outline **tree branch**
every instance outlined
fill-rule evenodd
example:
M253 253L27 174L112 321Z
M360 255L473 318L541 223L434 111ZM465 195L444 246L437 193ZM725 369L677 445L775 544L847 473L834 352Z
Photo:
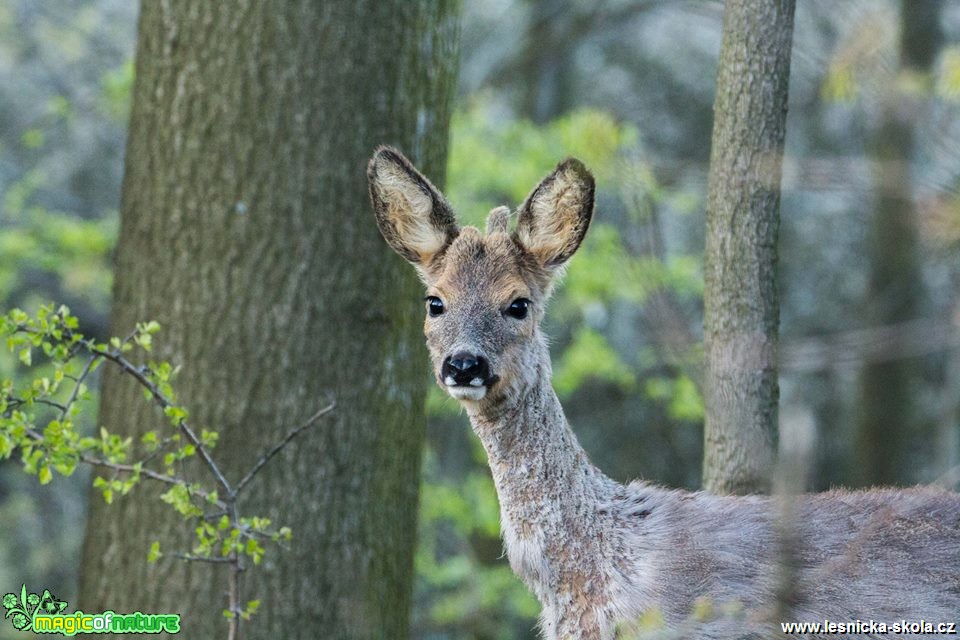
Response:
M135 366L118 351L108 351L97 348L92 342L84 340L85 344L90 352L98 355L116 364L135 379L143 387L149 391L157 404L163 409L177 406L168 399L153 382L146 377L140 368ZM189 425L184 419L180 419L177 425L197 451L203 461L227 495L233 494L234 491L219 467L213 460L206 448Z
M304 423L288 432L284 438L264 453L242 479L237 483L236 487L230 497L238 495L255 476L269 461L274 456L278 453L298 435L305 430L313 425L322 417L333 410L336 405L335 401L331 401L328 405L317 412Z
M227 557L213 556L199 556L191 554L187 554L178 552L168 554L174 557L185 561L196 562L218 563L223 564L232 562L231 558Z
M92 355L88 360L80 375L74 381L74 387L69 397L61 410L60 418L61 422L66 418L69 410L78 397L80 389L84 381L91 371L94 364L100 357L96 355Z

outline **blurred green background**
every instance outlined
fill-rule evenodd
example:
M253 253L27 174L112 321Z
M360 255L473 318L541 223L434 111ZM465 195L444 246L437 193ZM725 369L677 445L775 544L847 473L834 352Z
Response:
M719 52L722 2L478 0L464 3L461 74L445 192L465 222L480 224L491 207L517 204L558 159L571 154L583 159L599 179L596 223L553 301L545 329L552 338L555 384L573 426L596 464L619 481L638 477L680 487L699 488L703 410L700 388L703 226L716 59ZM905 485L940 480L955 487L960 449L960 355L958 351L960 315L960 2L944 2L927 38L937 48L930 74L904 73L898 61L899 3L878 0L805 0L797 8L783 185L780 279L782 312L781 397L782 412L814 427L817 445L807 490L874 483L858 446L856 422L879 391L863 381L869 366L896 367L899 388L880 390L900 418L901 458L892 480ZM46 300L69 305L91 336L105 339L138 3L127 0L0 0L0 308L34 308ZM413 637L436 639L533 638L537 604L509 569L500 547L497 499L480 449L456 403L434 388L429 399L430 418L422 490ZM41 488L11 460L0 463L0 589L43 584L68 601L74 594L88 478L82 473ZM911 109L912 148L903 154L912 175L914 207L891 240L877 227L875 165L882 106L892 99ZM875 270L888 251L895 258L896 284L878 291ZM14 356L0 354L0 378L19 376ZM13 637L10 626L0 624L0 638ZM92 430L94 407L84 417Z

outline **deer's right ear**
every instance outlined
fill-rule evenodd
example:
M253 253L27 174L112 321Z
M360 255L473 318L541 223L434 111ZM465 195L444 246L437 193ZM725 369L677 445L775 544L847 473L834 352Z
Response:
M459 232L452 210L440 192L398 150L382 145L377 149L369 163L367 172L371 199L378 226L383 237L392 249L416 266L424 276L429 269L432 261L447 248Z

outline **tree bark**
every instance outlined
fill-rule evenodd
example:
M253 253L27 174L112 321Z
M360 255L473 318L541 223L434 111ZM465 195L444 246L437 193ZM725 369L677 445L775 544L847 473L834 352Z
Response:
M924 104L921 96L904 94L895 78L885 84L889 89L881 93L879 122L872 132L867 147L872 158L876 199L867 239L869 278L864 309L866 321L873 327L913 320L919 316L924 299L912 183L911 166L914 150L914 125ZM916 358L866 364L861 373L859 407L857 425L855 483L861 486L911 484L923 480L912 473L906 454L911 438L921 437L913 400L920 371ZM900 5L900 74L930 74L942 41L939 23L941 1L937 0L911 0Z
M144 2L142 7L114 289L113 334L124 334L139 320L157 319L163 326L156 357L183 366L175 386L195 425L221 432L214 454L235 483L268 447L335 397L338 409L285 450L257 477L242 508L294 529L291 548L269 550L265 563L243 576L245 595L264 602L243 636L257 638L405 638L408 634L421 446L424 429L425 356L422 345L420 287L412 273L380 240L367 196L365 165L376 144L393 144L405 150L434 179L442 183L459 36L457 0L357 0L353 2ZM142 486L110 507L94 491L82 558L81 609L181 613L184 636L194 638L225 637L226 571L217 566L166 559L147 565L149 542L159 540L163 549L189 551L193 534L152 489ZM132 381L105 373L100 419L109 430L134 437L167 424Z
M778 389L776 361L779 315L776 275L781 169L785 130L794 8L794 0L727 0L724 11L723 34L718 71L708 193L705 280L706 419L703 482L707 490L725 493L768 492L777 439Z

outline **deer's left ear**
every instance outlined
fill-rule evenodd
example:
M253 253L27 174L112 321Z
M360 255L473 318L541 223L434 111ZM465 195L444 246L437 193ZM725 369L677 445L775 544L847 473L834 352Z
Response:
M393 250L413 264L424 274L429 270L431 263L456 237L459 231L451 208L441 193L398 150L384 146L377 149L368 165L369 192L380 233Z
M547 268L560 266L568 260L579 247L587 231L594 209L595 185L594 178L581 162L573 158L569 158L558 165L532 192L521 207L514 236L515 241L533 256L541 266Z

